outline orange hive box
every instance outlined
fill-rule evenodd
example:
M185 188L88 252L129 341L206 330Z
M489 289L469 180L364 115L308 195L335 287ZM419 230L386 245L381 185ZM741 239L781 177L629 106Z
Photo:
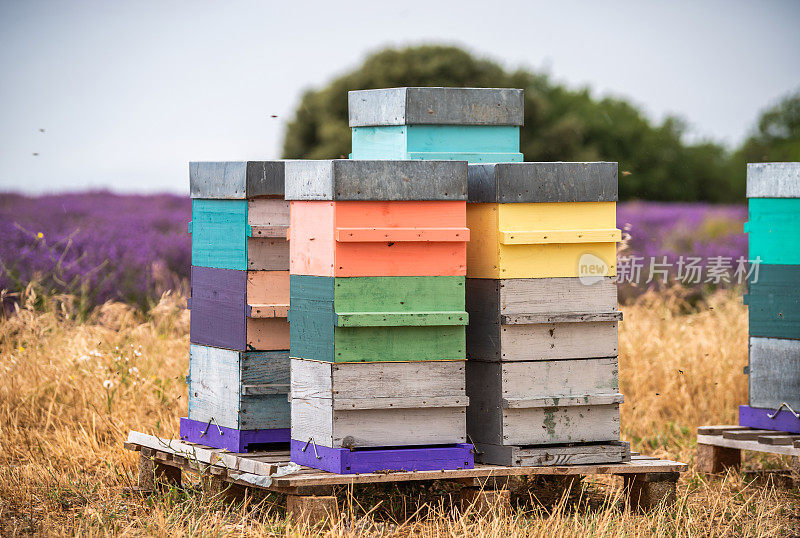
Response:
M301 275L347 277L370 276L464 276L466 272L466 243L469 239L469 231L466 226L466 201L292 201L290 216L290 273Z

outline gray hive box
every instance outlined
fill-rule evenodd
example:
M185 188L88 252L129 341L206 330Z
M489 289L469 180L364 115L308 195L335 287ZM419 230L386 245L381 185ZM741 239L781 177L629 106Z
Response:
M469 201L487 203L567 202L618 201L618 162L525 162L521 163L471 164L468 168L468 179Z
M285 161L243 161L221 162L190 162L190 198L209 199L247 199L266 196L283 197L284 193L284 171Z
M748 163L747 168L747 198L800 198L800 162L776 162L774 163Z
M523 90L504 88L456 88L434 87L411 87L352 91L348 92L349 112L349 127L404 125L499 125L522 126L524 105Z
M337 159L333 160L308 160L288 161L285 168L286 190L286 200L358 200L362 201L437 200L467 200L467 163L463 161L362 160Z

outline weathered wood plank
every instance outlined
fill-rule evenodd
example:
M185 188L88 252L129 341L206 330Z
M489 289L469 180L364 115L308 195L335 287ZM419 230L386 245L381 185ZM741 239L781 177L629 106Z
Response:
M310 398L334 398L349 399L358 398L371 399L385 397L389 398L406 397L420 398L425 397L465 397L465 361L424 361L389 363L385 362L367 363L337 364L313 361L291 359L292 379L292 397L301 399Z
M721 434L724 439L741 440L757 440L760 436L772 433L786 434L783 432L773 432L770 430L764 430L748 429L744 430L725 431Z
M502 398L502 407L505 409L520 409L543 408L566 406L581 405L595 406L600 405L619 404L624 402L624 398L622 394L588 394L584 395L556 396L533 398Z
M467 170L465 162L455 161L364 160L335 159L331 160L301 160L287 162L285 169L286 185L286 200L357 200L362 201L467 200Z
M792 456L800 456L800 447L796 447L785 445L768 445L760 443L756 440L742 440L726 439L722 436L698 435L697 440L698 445L702 444L736 449L741 450L747 450Z
M506 315L569 312L609 312L617 310L617 286L614 278L606 277L591 285L587 285L578 278L521 279L508 279L500 280L500 306L502 313ZM467 279L468 290L474 281L484 279Z
M773 163L747 163L747 198L800 198L800 163L794 162L777 162Z
M750 352L749 363L749 403L751 407L776 409L783 403L787 403L793 410L800 410L800 340L751 337L749 345Z
M292 439L304 441L313 438L317 445L332 447L371 447L462 443L466 441L465 407L379 409L346 411L333 409L334 400L320 398L296 399L291 400L292 416Z
M237 162L190 162L190 194L192 198L213 199L243 199L264 196L273 196L282 197L284 192L284 161L239 161Z
M612 321L622 321L622 312L618 311L611 312L599 312L595 313L573 312L524 314L506 315L501 315L500 320L502 324L543 324L568 323L593 322Z
M475 164L469 165L468 174L469 201L484 203L573 202L617 202L618 177L617 172L618 166L616 162L526 162L522 163Z
M409 88L397 88L348 91L349 123L350 127L385 125L505 125L522 126L524 109L523 89L495 88L407 87Z
M744 429L743 427L736 425L716 425L712 426L701 426L697 428L697 433L700 435L722 435L723 431L733 430L737 430Z
M795 441L800 440L800 435L791 435L787 434L781 435L770 434L768 435L764 435L758 436L757 441L762 444L771 445L782 445L791 446Z
M516 466L547 466L570 465L582 465L604 463L616 463L630 460L629 444L617 441L612 443L591 444L564 446L520 447L476 443L476 460L497 465Z
M444 408L463 408L467 406L470 400L465 396L434 396L432 397L425 396L421 397L386 397L364 398L347 398L335 397L333 400L333 407L334 411L388 409Z
M502 326L500 333L500 357L481 354L469 357L480 360L527 361L605 357L615 357L618 353L618 340L617 323L609 322L586 322L582 323L570 323L515 325Z

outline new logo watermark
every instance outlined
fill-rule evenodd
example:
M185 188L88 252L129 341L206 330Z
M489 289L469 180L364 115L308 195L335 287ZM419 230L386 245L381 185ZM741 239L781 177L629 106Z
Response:
M602 258L590 253L585 253L579 258L578 267L578 273L579 281L584 285L589 286L601 281L609 272L609 266Z

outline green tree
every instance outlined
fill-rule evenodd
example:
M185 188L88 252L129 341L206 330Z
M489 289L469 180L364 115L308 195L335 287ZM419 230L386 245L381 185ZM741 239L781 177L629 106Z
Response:
M384 50L368 57L360 67L337 78L321 89L307 91L287 129L284 145L284 157L316 159L346 157L350 151L350 131L348 125L347 94L348 90L408 86L512 87L525 89L525 124L521 131L521 149L527 161L554 161L611 160L620 162L620 195L622 199L740 201L744 199L744 175L731 173L730 156L724 148L711 142L688 146L682 141L685 130L685 123L674 117L667 118L659 125L654 125L634 106L624 100L611 98L595 99L587 88L573 90L553 82L545 75L522 70L508 72L494 62L477 58L458 48L447 46L419 46Z
M746 162L767 162L800 161L800 90L787 95L776 104L761 113L754 131L744 143L737 153L737 158Z

